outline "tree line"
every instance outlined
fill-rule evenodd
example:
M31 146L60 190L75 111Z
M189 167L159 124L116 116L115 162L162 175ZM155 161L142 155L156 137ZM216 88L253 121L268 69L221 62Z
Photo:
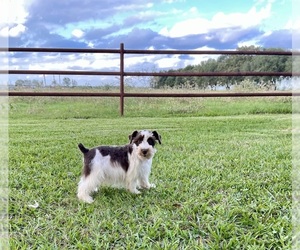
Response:
M31 79L19 79L15 81L15 86L18 87L25 87L38 88L47 86L54 87L62 86L69 87L74 87L78 85L77 81L68 77L64 77L61 82L60 76L58 80L53 76L53 80L49 83L51 84L47 84L45 76L44 76L43 80Z
M215 59L211 59L204 61L197 65L189 65L184 68L175 70L161 71L162 72L220 72L292 72L292 56L276 55L222 55ZM152 79L151 85L155 88L189 86L204 89L208 88L215 89L219 86L222 86L227 89L234 85L238 85L246 80L260 87L272 88L276 91L276 82L287 77L273 76L251 76L211 77L196 77L174 76L159 76ZM236 48L239 51L245 51L249 50L253 51L286 51L280 48L269 48L269 49L253 46L245 46Z

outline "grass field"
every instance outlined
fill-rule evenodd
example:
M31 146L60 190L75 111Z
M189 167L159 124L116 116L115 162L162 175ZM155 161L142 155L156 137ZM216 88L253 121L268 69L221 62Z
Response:
M109 98L11 98L9 128L9 172L10 197L9 208L11 249L286 249L291 248L292 227L291 222L291 195L292 189L290 175L292 167L292 124L291 119L292 103L290 98L196 99L125 99L125 117L119 117L118 100ZM129 133L136 129L156 129L162 136L162 145L158 145L150 179L157 187L137 196L122 190L104 188L95 194L95 202L90 205L79 202L76 197L76 188L80 176L82 160L77 145L80 141L88 147L103 144L125 144Z

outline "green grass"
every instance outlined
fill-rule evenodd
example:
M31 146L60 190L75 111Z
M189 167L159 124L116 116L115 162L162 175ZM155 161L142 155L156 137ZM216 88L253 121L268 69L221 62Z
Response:
M292 110L292 99L289 97L262 97L254 98L125 98L125 117L180 117L203 116L221 116L250 114L291 114ZM68 119L73 118L77 119L102 118L119 118L119 98L112 98L108 97L100 98L76 98L68 97L64 98L40 97L17 97L11 98L10 109L10 118L34 118L49 119L49 113L52 119Z
M292 190L290 176L292 167L291 102L290 98L182 99L126 99L125 117L118 117L118 99L48 98L10 98L9 184L10 188L9 215L10 219L10 249L286 249L291 248L291 194ZM157 130L162 136L162 145L158 145L150 179L158 187L136 196L123 190L104 188L94 195L95 202L90 205L79 202L75 196L82 165L81 154L77 148L77 143L81 142L88 146L104 144L126 144L128 133L141 128ZM40 205L36 208L29 207L36 202Z

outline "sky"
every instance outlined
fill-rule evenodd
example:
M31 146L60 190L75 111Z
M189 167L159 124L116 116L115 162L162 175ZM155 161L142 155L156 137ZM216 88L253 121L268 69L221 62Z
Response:
M1 0L0 31L0 41L7 41L8 47L69 48L119 48L121 43L125 44L125 49L216 50L232 50L238 47L254 45L269 48L298 49L292 41L292 34L300 32L300 18L293 14L292 0L243 0L239 1L225 0L151 0L117 0L113 1L105 0L70 0L66 1L56 0ZM87 70L118 70L119 64L118 55L98 54L68 54L54 53L50 54L24 53L10 53L2 64L8 63L11 69ZM199 63L210 56L149 55L151 56L131 55L125 58L125 70L131 70L154 71L163 69L178 68Z

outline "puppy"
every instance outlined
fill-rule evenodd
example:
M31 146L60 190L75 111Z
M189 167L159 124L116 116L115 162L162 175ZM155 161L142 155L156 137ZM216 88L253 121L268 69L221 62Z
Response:
M156 186L149 183L149 177L151 170L152 160L156 150L154 147L157 141L161 144L161 136L155 131L141 130L143 131L134 131L129 137L130 143L123 146L100 146L90 149L86 148L81 142L78 146L83 155L83 166L82 175L78 187L77 197L81 200L88 203L93 203L92 192L97 190L98 187L105 185L125 188L136 195L140 193L139 188L149 189Z

